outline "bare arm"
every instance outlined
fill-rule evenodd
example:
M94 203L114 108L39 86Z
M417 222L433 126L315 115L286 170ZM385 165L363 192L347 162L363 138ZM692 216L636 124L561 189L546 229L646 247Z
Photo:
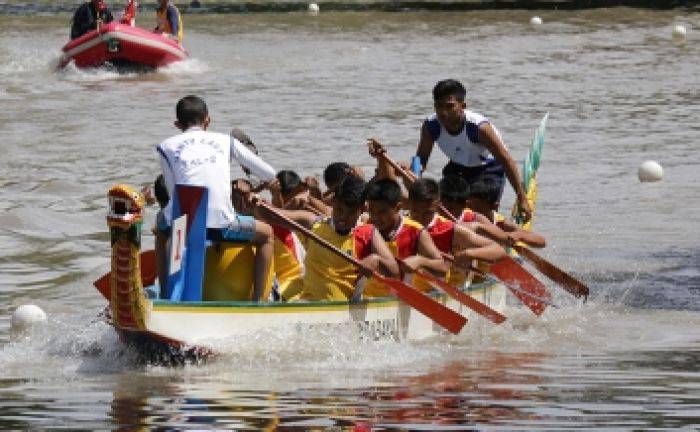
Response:
M459 263L463 260L468 263L475 259L490 262L494 262L504 258L507 254L502 246L497 243L470 230L463 226L457 225L455 228L455 236L453 248L455 258Z
M527 201L526 194L520 181L520 174L515 162L505 147L500 138L490 123L482 123L478 129L479 143L489 150L494 157L501 163L504 168L507 177L516 193L518 205L526 220L530 220L532 212Z
M439 250L434 243L429 233L425 229L421 233L418 241L417 254L409 257L403 260L407 265L403 266L404 270L409 271L422 268L439 277L444 277L450 267L445 263Z
M546 241L543 236L534 232L521 229L518 225L511 221L504 220L504 221L497 223L498 227L509 234L513 242L522 242L531 247L540 248L544 248L546 245Z
M462 224L462 228L465 227L471 231L481 236L483 236L505 246L510 246L512 243L510 236L504 231L494 224L489 222L484 223L482 222L477 221L473 222Z
M376 264L374 270L378 271L385 276L395 278L399 276L399 268L397 263L388 246L376 229L375 229L372 236L371 245L373 254L366 258L374 257L370 260L375 260Z
M419 145L418 146L416 153L420 158L423 172L427 169L427 164L432 151L434 145L434 141L429 131L427 126L427 122L423 122L421 129Z
M312 195L309 195L308 200L308 204L312 207L325 215L330 216L331 214L332 208L324 203L321 199L319 199Z
M371 181L377 181L383 179L389 179L398 183L397 176L401 176L403 181L404 187L401 188L402 200L404 207L408 205L408 193L407 189L412 182L398 172L389 162L386 153L386 151L382 144L376 139L369 139L368 142L369 154L377 160L377 169L375 175Z

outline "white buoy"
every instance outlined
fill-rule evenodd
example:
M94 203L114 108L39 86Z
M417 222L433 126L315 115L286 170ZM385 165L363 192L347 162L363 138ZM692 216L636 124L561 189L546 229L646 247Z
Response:
M640 181L645 182L651 182L660 181L663 177L663 169L660 164L654 161L649 160L644 162L639 166L638 173L638 177Z
M675 25L672 31L672 35L673 39L677 41L681 41L685 40L687 33L686 28L682 25Z
M17 308L13 314L11 320L11 327L12 331L24 331L29 329L38 324L44 324L47 320L47 316L43 310L39 306L28 304L30 305L22 305Z
M534 26L538 26L542 24L542 19L538 16L533 16L530 20L530 25Z
M320 11L319 5L315 3L312 3L308 4L308 13L311 15L318 15Z

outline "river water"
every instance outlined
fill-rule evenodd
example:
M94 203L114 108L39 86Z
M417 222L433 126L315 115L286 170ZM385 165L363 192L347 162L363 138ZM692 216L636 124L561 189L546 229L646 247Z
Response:
M700 427L700 256L698 168L700 133L699 14L685 11L603 10L541 13L545 24L533 29L528 11L449 13L389 13L185 15L185 43L193 59L157 73L120 75L112 71L53 70L68 33L69 15L0 16L0 428L217 428L307 430L424 429L428 430L499 429L695 430ZM142 364L96 316L105 304L90 284L108 269L109 242L105 222L107 188L119 181L139 186L151 182L159 171L154 145L174 132L174 103L185 94L201 94L209 104L213 130L246 129L272 166L316 175L331 161L343 160L372 169L363 143L367 137L379 137L396 157L407 159L415 151L421 119L430 113L432 85L444 77L456 77L468 85L468 105L492 118L513 154L521 162L541 116L550 113L540 177L540 194L534 227L549 240L543 255L591 285L593 295L585 306L551 285L556 305L538 319L512 301L501 327L474 319L464 335L413 342L362 342L336 334L259 334L222 348L223 355L208 363L176 367ZM10 316L17 305L35 303L47 312L50 324L28 335L11 335ZM665 179L657 183L640 183L635 176L638 165L649 158L664 165ZM671 28L682 23L690 30L685 45L672 42ZM434 154L429 169L437 174L445 159ZM150 28L152 17L144 15L138 23Z

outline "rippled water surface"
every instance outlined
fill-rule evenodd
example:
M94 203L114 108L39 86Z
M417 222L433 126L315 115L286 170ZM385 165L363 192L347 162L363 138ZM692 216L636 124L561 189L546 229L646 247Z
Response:
M185 44L193 59L148 75L53 69L68 32L69 15L0 16L0 406L0 427L16 429L141 427L283 429L531 429L692 430L700 428L700 255L698 170L700 135L699 13L606 9L582 12L542 12L543 26L529 27L529 12L415 13L369 13L261 15L185 15ZM492 118L517 160L524 158L533 131L545 111L551 113L542 164L535 229L545 234L549 245L542 253L592 286L592 298L583 306L552 285L556 305L538 319L512 301L506 324L497 327L475 320L464 335L401 343L359 343L350 335L261 333L221 348L224 354L210 363L174 368L142 364L96 316L105 304L90 284L108 269L109 244L104 219L107 188L118 181L139 185L153 181L159 169L154 144L173 133L174 103L185 94L201 94L209 104L214 130L245 129L274 167L317 175L327 163L341 159L371 169L372 163L362 143L370 136L381 138L394 156L407 159L415 150L421 118L431 113L431 86L441 78L456 77L468 85L468 105ZM39 304L49 315L49 325L25 337L11 337L9 316L16 306L27 303ZM639 183L636 167L647 158L659 161L666 171L662 183ZM689 29L686 44L673 43L670 28L681 23ZM437 174L445 159L433 156L429 169ZM143 15L139 24L151 27L151 16Z

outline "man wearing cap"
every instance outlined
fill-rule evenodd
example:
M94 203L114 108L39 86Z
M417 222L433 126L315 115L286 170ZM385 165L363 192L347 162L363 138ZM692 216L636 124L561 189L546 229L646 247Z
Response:
M498 183L499 191L490 204L497 210L506 176L515 191L517 198L516 203L521 214L526 221L530 219L532 213L522 184L517 166L502 141L500 134L490 120L478 113L466 109L466 90L460 82L452 79L438 81L433 90L435 113L424 120L421 130L420 142L416 153L420 160L424 171L435 142L449 159L449 163L444 168L442 174L446 177L455 175L461 177L470 185L484 178L490 178Z
M97 28L98 22L103 23L108 23L113 21L113 15L103 0L92 0L82 4L75 12L72 21L70 39L76 39L88 32Z

